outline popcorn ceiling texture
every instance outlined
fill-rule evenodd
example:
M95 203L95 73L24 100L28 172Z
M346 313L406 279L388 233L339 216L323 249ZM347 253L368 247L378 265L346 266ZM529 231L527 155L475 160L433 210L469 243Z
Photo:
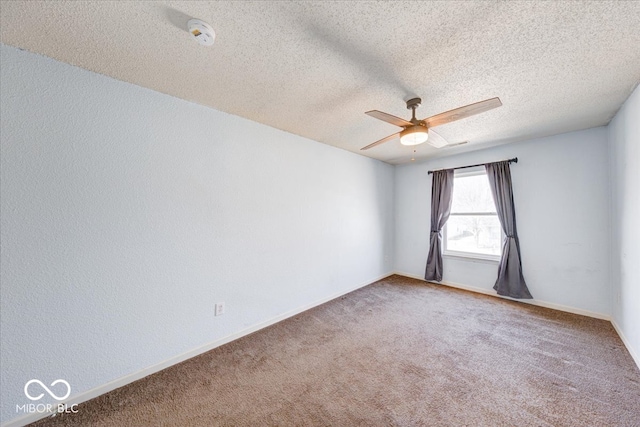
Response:
M581 1L563 2L518 1L368 2L161 2L107 1L1 2L1 41L78 66L329 144L353 151L398 130L362 114L376 108L408 119L404 100L416 95L423 98L419 118L499 95L504 107L438 128L438 132L451 142L470 140L464 147L437 150L425 144L417 147L417 158L446 154L607 124L634 88L640 78L640 2ZM203 48L188 38L186 21L194 16L211 24L218 34L213 48ZM410 159L413 150L394 141L361 154L394 163Z

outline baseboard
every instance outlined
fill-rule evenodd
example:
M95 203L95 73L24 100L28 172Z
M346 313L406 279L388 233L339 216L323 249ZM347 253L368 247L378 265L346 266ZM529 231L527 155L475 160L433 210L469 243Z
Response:
M489 290L482 288L450 282L429 282L437 284L492 296L504 299L543 307L585 316L610 321L611 317L610 315L599 313L568 306L534 299L530 300L520 299L516 299L499 295L493 290ZM424 281L426 282L425 278L402 272L396 272L395 274L399 275Z
M447 282L429 282L483 294L510 300L544 307L566 312L577 314L599 319L610 321L615 330L621 339L638 368L640 369L640 356L631 345L619 326L611 316L576 308L548 302L536 300L523 300L515 299L498 295L494 291L476 287ZM400 272L395 272L396 275L407 277L427 282L424 278L411 274Z
M366 282L311 303L289 311L225 337L186 352L151 366L76 395L61 403L71 407L71 405L82 403L143 378L228 343L311 309L390 276L395 273L387 273L371 281ZM37 421L53 414L44 412L28 414L8 421L2 424L2 427L17 427L26 425Z
M614 328L618 334L631 356L639 370L640 368L640 356L632 347L630 343L624 334L621 329L617 324L613 318L611 322Z

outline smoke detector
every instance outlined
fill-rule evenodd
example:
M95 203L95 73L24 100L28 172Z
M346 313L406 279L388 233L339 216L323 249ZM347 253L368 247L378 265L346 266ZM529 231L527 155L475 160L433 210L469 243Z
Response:
M201 45L205 46L209 46L213 45L215 38L215 32L212 27L208 24L198 19L190 19L187 24L188 24L188 30L194 40Z

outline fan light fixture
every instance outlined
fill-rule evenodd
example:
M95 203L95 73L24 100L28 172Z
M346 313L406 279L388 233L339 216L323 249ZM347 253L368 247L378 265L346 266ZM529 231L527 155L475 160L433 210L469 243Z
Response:
M423 143L427 141L428 137L428 130L425 126L416 125L403 130L400 134L400 140L401 144L409 146L418 145Z

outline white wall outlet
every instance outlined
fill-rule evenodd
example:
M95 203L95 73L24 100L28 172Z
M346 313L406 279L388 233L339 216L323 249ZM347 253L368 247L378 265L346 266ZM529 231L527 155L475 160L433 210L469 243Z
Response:
M224 314L225 312L225 304L224 302L220 302L215 304L215 316L219 316Z

